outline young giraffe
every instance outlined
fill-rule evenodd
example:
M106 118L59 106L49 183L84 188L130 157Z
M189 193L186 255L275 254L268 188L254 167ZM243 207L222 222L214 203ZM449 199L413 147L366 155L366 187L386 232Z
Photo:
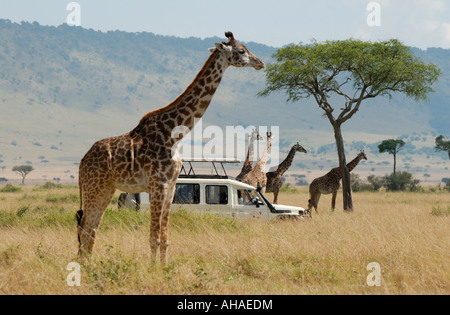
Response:
M256 129L255 128L250 136L250 139L246 159L243 165L241 172L236 178L236 179L241 180L253 169L254 147L254 142L257 141L262 140L262 138L259 134L258 130Z
M273 203L275 204L277 203L279 191L282 186L282 177L292 164L293 160L295 156L296 152L302 152L306 154L308 152L297 142L291 149L288 155L284 161L279 165L276 171L270 172L266 174L267 179L266 192L270 193L274 192L274 199Z
M340 167L338 167L331 170L330 172L323 176L314 180L310 185L309 189L310 195L310 199L308 202L308 209L311 210L313 206L318 214L318 204L321 194L328 194L332 193L332 201L331 206L333 211L335 210L335 206L337 193L340 187L340 181L342 178L342 173ZM354 160L347 164L347 167L350 172L358 165L361 160L368 160L363 149Z
M250 185L256 187L259 185L261 185L265 191L267 181L265 169L267 163L269 152L271 147L271 143L272 133L267 133L267 143L261 159L256 163L254 168L248 174L243 177L242 182Z
M160 259L162 264L166 264L166 255L168 244L168 233L169 213L172 203L177 179L183 165L178 154L178 144L187 133L192 130L197 120L204 115L223 77L225 71L229 66L242 67L252 67L257 70L263 69L266 65L236 40L231 32L226 32L228 42L216 43L215 48L209 49L212 53L194 80L181 95L168 105L145 115L135 129L121 136L101 140L94 144L81 161L79 168L79 179L81 210L77 212L78 223L79 255L88 256L92 253L95 237L105 210L116 189L129 193L148 192L151 196L151 221L150 242L152 262L156 261L158 246L160 250Z

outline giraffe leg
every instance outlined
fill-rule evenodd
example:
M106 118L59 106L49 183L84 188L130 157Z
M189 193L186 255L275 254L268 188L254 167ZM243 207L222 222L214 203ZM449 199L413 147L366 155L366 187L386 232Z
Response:
M310 193L310 199L308 202L308 209L311 210L314 206L314 208L317 214L318 212L318 205L321 195L321 193L319 192L313 192L315 193Z
M332 195L332 201L331 205L333 213L335 211L336 199L337 195L337 191L334 191Z
M275 187L273 194L274 192L274 199L273 204L277 204L278 199L279 189L277 186L276 189Z
M158 248L162 250L160 259L163 264L165 263L167 247L167 232L164 233L163 245L161 239L161 229L163 221L163 214L165 209L166 201L169 196L169 189L172 186L167 183L164 184L158 184L150 189L151 199L151 220L150 239L151 255L152 263L156 262ZM168 221L168 213L165 219ZM165 225L165 231L169 228Z
M105 211L113 196L115 189L111 188L105 188L101 190L91 189L87 191L84 191L84 211L78 213L79 217L78 235L79 243L79 250L78 255L82 257L85 256L91 256L97 232Z
M152 263L155 263L157 256L157 251L160 244L161 217L164 199L164 193L160 191L154 191L150 193L151 197L151 220L150 235L150 239L151 257Z
M162 215L161 220L161 233L160 238L161 236L160 251L160 260L162 265L167 265L167 251L169 243L168 242L169 218L173 200L176 188L176 183L174 182L170 187L164 203Z

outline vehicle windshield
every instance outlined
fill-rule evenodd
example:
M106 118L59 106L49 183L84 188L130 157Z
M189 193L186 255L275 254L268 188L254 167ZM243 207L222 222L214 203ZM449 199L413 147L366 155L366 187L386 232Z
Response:
M259 205L263 204L260 200L258 195L256 191L254 190L238 190L238 201L239 205L256 206L258 203Z

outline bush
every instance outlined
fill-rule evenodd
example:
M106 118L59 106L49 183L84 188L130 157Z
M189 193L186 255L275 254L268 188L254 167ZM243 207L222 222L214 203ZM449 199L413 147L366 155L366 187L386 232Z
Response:
M280 188L280 192L290 194L294 194L298 193L298 189L294 186L292 186L288 183L284 185Z
M434 207L432 210L432 215L435 216L449 216L450 214L450 206L449 206L445 209L446 208L441 208L439 205L438 207Z
M407 172L398 172L396 175L392 174L383 178L384 182L383 186L389 191L417 191L419 188L418 183L419 185L420 180L414 179L412 174Z
M14 186L10 184L7 184L5 187L0 190L0 192L9 193L22 192L22 189L19 187Z
M34 188L33 191L44 191L56 189L63 189L64 187L63 185L54 183L52 182L47 182L43 185L39 186L39 185Z
M368 191L373 192L371 191L376 191L372 185L361 180L359 175L355 174L351 174L351 180L352 190L355 192L359 192Z
M378 176L372 175L367 178L367 179L370 184L372 187L374 191L379 191L383 185L383 178Z
M40 187L43 189L60 189L64 187L60 184L56 184L52 182L46 182L45 184Z
M450 179L448 178L444 178L443 177L442 182L439 186L439 190L445 190L449 192L450 192Z

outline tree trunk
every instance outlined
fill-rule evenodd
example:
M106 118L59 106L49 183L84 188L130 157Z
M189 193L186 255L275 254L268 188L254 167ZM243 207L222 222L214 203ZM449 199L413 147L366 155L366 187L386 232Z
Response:
M393 153L394 159L394 171L393 172L395 178L396 175L396 153L395 152Z
M343 199L344 211L353 211L352 193L351 188L350 173L347 167L346 159L345 154L343 136L342 138L341 128L340 124L336 123L333 125L334 129L336 142L339 159L339 162L342 174Z

